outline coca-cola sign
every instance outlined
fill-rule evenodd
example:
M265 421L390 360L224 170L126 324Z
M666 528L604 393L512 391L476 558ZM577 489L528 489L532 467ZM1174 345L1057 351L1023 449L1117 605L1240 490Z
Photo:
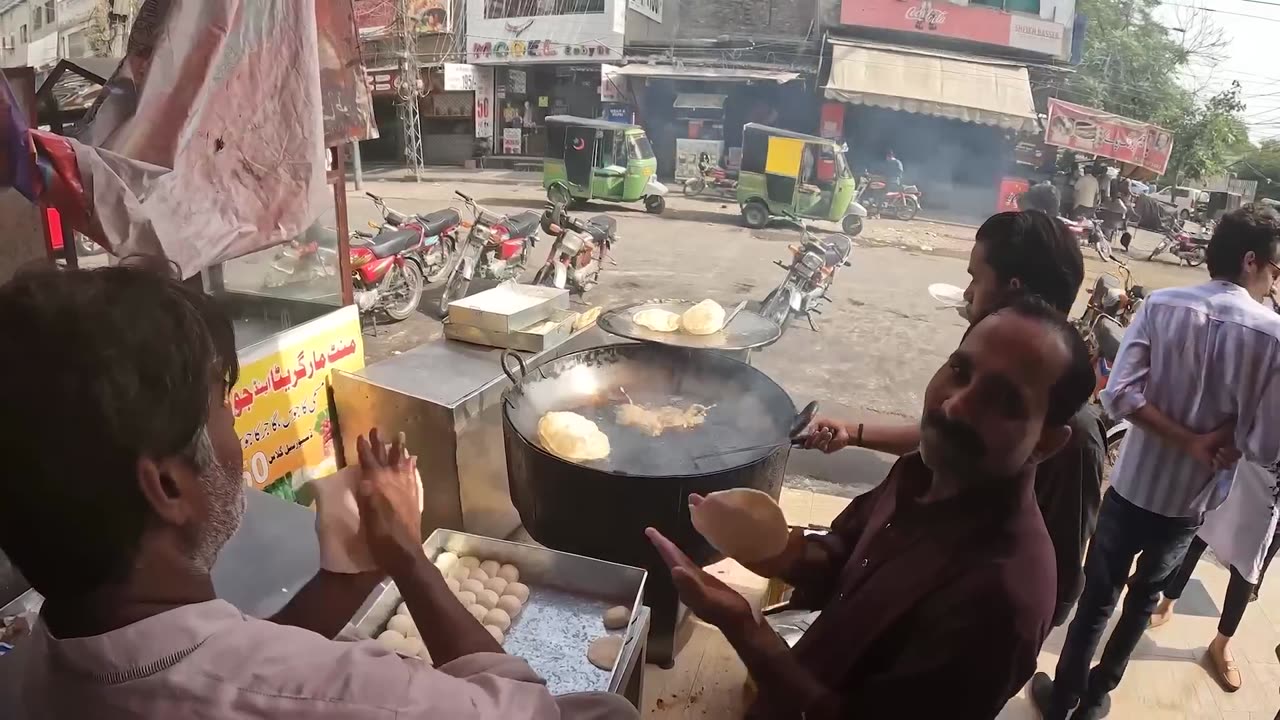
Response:
M920 33L984 45L1011 48L1064 59L1069 53L1069 21L1066 25L1042 19L1034 14L1011 13L987 6L954 4L945 0L841 0L841 24L911 33Z

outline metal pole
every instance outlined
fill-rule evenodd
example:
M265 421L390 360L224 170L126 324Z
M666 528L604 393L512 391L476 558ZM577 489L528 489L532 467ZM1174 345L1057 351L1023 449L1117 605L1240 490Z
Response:
M340 144L335 147L334 167L336 171L333 186L335 205L335 216L337 227L337 246L340 281L340 293L342 304L346 306L354 304L354 293L350 252L350 235L345 178L346 163L345 152L345 145Z
M354 188L357 192L363 190L362 160L359 141L354 141L350 144L354 176Z

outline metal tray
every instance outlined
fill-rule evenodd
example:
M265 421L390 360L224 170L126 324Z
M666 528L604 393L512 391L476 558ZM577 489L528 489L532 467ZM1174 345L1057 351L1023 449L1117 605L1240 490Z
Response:
M569 292L562 289L512 283L504 283L498 286L451 303L449 307L449 318L452 323L502 333L508 333L523 329L550 318L555 310L569 310Z
M444 332L447 338L486 346L510 349L528 352L540 352L556 347L568 339L574 333L574 325L581 314L572 311L555 309L549 318L522 329L506 332L494 331L453 322L451 318L444 323Z
M615 661L613 671L603 671L590 664L585 654L591 641L605 634L627 633L619 659L631 657L637 645L644 644L647 628L638 621L647 574L645 570L523 544L498 540L440 528L431 534L423 547L428 557L433 559L444 551L514 564L521 569L521 582L531 587L530 599L507 633L504 651L527 661L554 694L597 691L620 692L626 677L627 662ZM352 620L343 639L365 639L377 637L403 600L394 583L387 582L373 593ZM606 631L603 625L603 611L618 605L632 608L631 622L625 631Z
M777 324L754 312L744 309L735 316L729 324L719 332L703 336L692 335L679 331L668 333L654 331L636 324L633 320L636 313L650 309L663 309L680 315L700 301L669 299L661 299L642 302L608 310L602 314L598 321L599 327L612 334L635 340L693 349L729 351L740 351L758 348L774 342L781 336L782 330ZM725 306L726 311L732 311L734 304Z

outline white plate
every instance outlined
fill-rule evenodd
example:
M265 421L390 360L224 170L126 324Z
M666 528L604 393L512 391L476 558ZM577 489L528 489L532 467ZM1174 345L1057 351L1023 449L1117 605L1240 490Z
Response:
M944 307L964 308L967 304L963 296L965 291L961 288L953 285L942 283L935 283L928 286L928 291L931 296Z

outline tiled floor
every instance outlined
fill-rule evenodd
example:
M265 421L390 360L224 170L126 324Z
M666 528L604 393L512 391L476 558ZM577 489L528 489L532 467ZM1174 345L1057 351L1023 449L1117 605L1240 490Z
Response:
M1280 664L1275 655L1280 640L1280 585L1265 586L1260 600L1250 606L1231 646L1244 678L1244 687L1237 693L1225 693L1200 663L1206 646L1216 633L1217 616L1228 579L1228 572L1207 560L1201 562L1170 624L1148 632L1128 667L1124 680L1113 696L1111 720L1273 720L1280 706ZM675 669L664 671L650 666L646 674L645 711L651 718L740 718L744 704L743 686L745 670L716 630L700 623L690 623L690 638L678 655ZM827 526L849 501L808 492L785 490L780 502L792 526ZM756 603L763 594L765 582L728 561L710 569ZM998 720L1039 720L1024 692L1009 702ZM1040 668L1052 674L1065 633L1065 627L1055 631L1046 642L1040 658Z

